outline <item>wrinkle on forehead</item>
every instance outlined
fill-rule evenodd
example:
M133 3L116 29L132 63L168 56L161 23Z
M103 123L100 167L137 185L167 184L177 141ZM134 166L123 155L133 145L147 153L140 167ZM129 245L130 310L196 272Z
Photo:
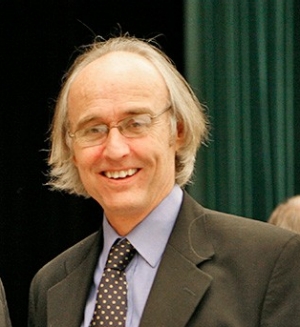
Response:
M122 81L128 86L128 84L137 85L141 83L151 86L159 86L159 89L168 93L164 79L152 63L138 54L120 51L121 52L113 52L105 55L95 60L85 67L78 75L73 82L73 86L81 86L81 90L85 90L88 88L89 91L95 88L99 92L105 93L112 88L116 86L119 86ZM97 89L99 76L101 77L102 83L102 90Z
M74 113L79 110L86 115L93 115L97 112L105 111L109 107L111 116L114 110L118 113L132 111L147 107L150 110L155 109L160 110L169 100L169 94L164 79L155 67L148 60L137 54L126 52L112 52L94 61L85 67L78 75L73 82L71 86L68 98L69 110L69 116L71 121ZM104 115L107 116L107 110Z

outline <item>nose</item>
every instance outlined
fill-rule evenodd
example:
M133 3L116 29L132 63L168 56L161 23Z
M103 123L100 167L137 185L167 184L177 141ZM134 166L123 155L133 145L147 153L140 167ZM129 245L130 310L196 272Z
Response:
M110 159L117 160L129 154L130 150L126 137L123 136L120 132L118 128L113 128L117 126L113 126L110 130L105 141L104 146L103 155Z

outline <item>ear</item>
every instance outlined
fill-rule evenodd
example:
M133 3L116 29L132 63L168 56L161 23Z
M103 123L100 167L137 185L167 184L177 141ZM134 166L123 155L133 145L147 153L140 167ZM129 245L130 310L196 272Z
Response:
M180 149L184 142L185 131L184 130L184 125L182 121L178 121L180 122L177 122L177 127L176 144L176 152L179 148Z

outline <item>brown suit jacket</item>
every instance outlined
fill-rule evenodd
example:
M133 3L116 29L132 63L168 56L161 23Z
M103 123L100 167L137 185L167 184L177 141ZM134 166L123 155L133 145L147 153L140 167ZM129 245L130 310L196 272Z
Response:
M300 236L269 224L225 214L205 209L186 194L174 228L167 245L141 320L140 327L259 327L300 327ZM93 274L103 243L102 231L92 235L60 255L40 270L33 280L30 293L29 327L79 327L82 321L86 299L92 282Z
M0 327L11 327L11 322L10 320L8 308L6 300L5 291L1 279L0 282Z

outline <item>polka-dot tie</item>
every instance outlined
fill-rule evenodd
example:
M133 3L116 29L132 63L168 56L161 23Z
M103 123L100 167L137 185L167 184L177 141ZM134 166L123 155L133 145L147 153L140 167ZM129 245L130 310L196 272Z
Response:
M104 270L98 289L94 314L90 326L113 327L125 327L127 308L127 284L126 280L125 269L133 257L136 251L129 241L127 239L123 239L122 241L112 246Z

